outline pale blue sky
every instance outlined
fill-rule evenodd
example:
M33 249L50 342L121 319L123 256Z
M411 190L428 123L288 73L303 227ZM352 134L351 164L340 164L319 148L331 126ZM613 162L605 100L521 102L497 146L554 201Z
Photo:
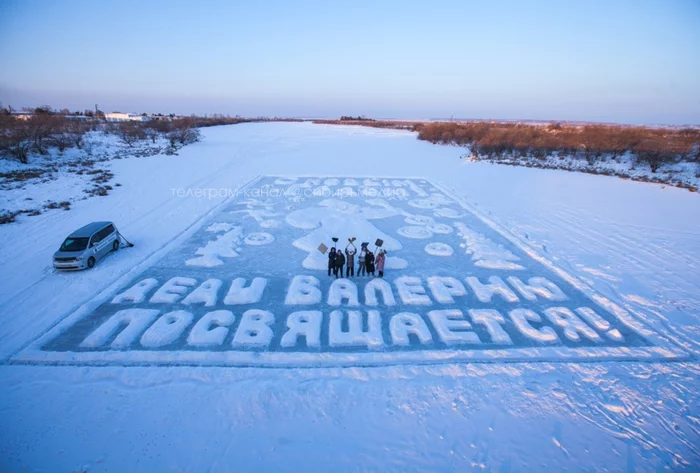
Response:
M0 101L16 106L48 103L56 107L87 108L98 102L103 110L296 116L335 116L347 114L392 118L424 118L439 117L584 120L635 123L700 123L700 0L625 1L621 0L483 1L305 1L74 1L0 0Z

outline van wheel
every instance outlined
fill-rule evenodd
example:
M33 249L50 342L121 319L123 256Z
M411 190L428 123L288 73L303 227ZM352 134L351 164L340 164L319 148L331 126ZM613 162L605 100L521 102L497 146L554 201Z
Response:
M120 246L120 244L119 240L115 240L113 243L112 247L112 251L116 251L119 250Z
M96 262L95 258L91 256L88 260L87 262L88 268L92 268L94 267Z

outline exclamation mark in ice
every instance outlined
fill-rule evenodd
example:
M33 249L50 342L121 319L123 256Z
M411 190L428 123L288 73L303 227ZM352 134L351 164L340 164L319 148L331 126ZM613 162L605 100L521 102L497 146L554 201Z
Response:
M604 319L591 309L587 307L577 308L576 312L590 324L599 331L604 333L611 340L618 342L624 341L624 338L618 329L610 329L610 323Z

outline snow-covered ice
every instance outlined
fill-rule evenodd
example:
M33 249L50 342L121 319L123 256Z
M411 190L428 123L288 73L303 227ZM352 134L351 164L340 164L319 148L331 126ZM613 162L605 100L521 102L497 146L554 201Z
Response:
M700 460L698 330L700 261L700 200L688 191L606 177L460 161L458 149L419 142L411 132L298 124L249 124L205 129L203 142L182 149L178 155L112 161L109 166L122 186L105 197L77 202L69 212L57 210L0 227L0 269L5 278L0 294L0 355L6 363L0 367L0 471L436 471L477 469L491 471L623 471L696 470ZM105 258L92 271L56 274L51 268L50 255L69 232L87 221L111 219L136 246ZM382 236L389 251L385 278L332 279L326 276L326 258L315 249L335 235L343 248L350 235L371 243ZM284 196L230 195L248 182L246 189L283 188ZM187 265L196 257L221 262L215 266ZM325 197L323 187L342 195Z
M424 244L414 241L434 234L424 226L402 226L407 218L420 225L439 224L435 219L410 214L412 200L400 199L392 203L369 196L370 188L358 185L335 189L328 187L329 178L294 201L274 187L277 177L258 177L239 191L248 207L264 206L273 215L286 215L285 223L271 233L258 231L260 222L236 211L242 202L231 198L188 237L155 264L148 265L109 294L98 296L91 302L95 310L78 310L10 359L16 362L160 364L203 363L210 365L290 365L314 367L349 364L348 353L353 353L352 363L364 366L401 362L474 361L510 360L687 359L687 354L653 331L645 330L631 315L598 294L588 294L571 282L576 279L549 263L535 260L500 228L479 218L459 198L444 190L439 201L447 207L461 205L462 210L441 217L454 220L459 233L441 237L454 245L464 238L469 251L437 264L425 255L449 257L455 255L450 244L439 242ZM371 296L370 304L360 297L377 290L367 276L341 274L341 279L331 277L327 270L327 255L317 249L320 245L335 246L332 235L345 242L364 241L372 250L374 242L390 253L384 276L388 284L381 287L385 304ZM232 309L234 317L244 311L238 323L225 326L227 333L218 346L209 345L209 353L188 345L200 319ZM429 317L420 307L435 305L451 314L466 309L478 347L459 347L447 328L431 327L431 320L443 323L443 319ZM288 320L290 305L321 310L321 318L310 318L305 324L315 323L313 334L320 333L320 345L299 340L297 319ZM393 181L411 184L406 193L420 195L436 184L414 178ZM536 319L517 315L526 308L543 314L535 328L528 323ZM542 337L530 335L546 329L554 330L556 337L541 345ZM253 195L261 192L278 197L256 205ZM524 280L508 272L527 269L530 277ZM254 348L261 350L253 360L249 351L230 350ZM364 325L380 332L367 335ZM310 279L310 271L327 277ZM299 181L310 182L322 179L301 177ZM604 338L611 329L620 336ZM289 282L289 274L305 273ZM248 280L240 275L265 275ZM227 294L219 293L222 286L229 287ZM199 258L190 258L193 246ZM343 198L326 198L328 192ZM153 321L153 310L162 315ZM241 241L252 248L242 250ZM416 339L408 335L407 323ZM118 340L116 351L110 340ZM381 357L373 352L382 347ZM320 351L324 356L309 356ZM221 234L211 241L212 233Z
M452 256L454 252L453 248L445 243L437 242L431 242L426 245L424 249L425 249L426 253L436 256Z

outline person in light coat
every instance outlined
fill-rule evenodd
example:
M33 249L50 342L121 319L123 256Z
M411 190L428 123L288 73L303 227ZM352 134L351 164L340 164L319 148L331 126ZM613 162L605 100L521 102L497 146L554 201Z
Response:
M358 261L359 265L358 270L358 276L361 276L366 275L366 265L365 261L367 254L367 246L363 245L358 256Z
M384 250L380 250L377 256L376 257L375 262L376 270L378 271L378 275L380 278L383 277L385 261L386 259L386 253Z
M354 265L354 257L356 253L356 249L353 244L353 248L351 249L346 248L345 252L346 258L346 277L355 276Z

